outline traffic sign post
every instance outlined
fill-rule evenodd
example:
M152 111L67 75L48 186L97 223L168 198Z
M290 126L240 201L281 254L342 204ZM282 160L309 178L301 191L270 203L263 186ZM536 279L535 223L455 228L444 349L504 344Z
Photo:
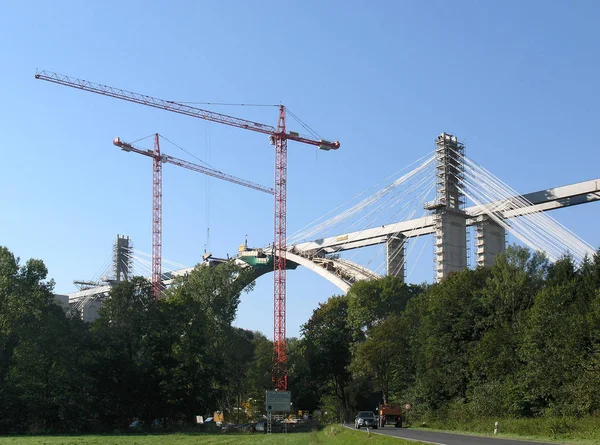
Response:
M272 428L272 420L273 412L290 412L291 408L291 393L288 391L271 391L267 390L265 399L266 403L267 417L267 432L271 434Z
M291 405L291 393L288 391L266 391L266 411L274 411L289 412Z

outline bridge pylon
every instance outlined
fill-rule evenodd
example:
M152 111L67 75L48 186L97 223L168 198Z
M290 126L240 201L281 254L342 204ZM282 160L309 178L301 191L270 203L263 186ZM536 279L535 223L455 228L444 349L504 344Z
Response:
M435 200L425 205L425 209L432 211L434 218L435 233L434 238L435 262L435 280L439 282L451 273L460 271L468 267L467 258L467 215L465 211L466 200L462 190L464 186L464 144L458 141L456 136L447 133L443 133L436 138L436 160L437 192Z
M125 236L117 235L113 252L113 273L117 282L124 281L128 281L131 277L130 275L133 270L133 260L131 254L131 241L129 236Z

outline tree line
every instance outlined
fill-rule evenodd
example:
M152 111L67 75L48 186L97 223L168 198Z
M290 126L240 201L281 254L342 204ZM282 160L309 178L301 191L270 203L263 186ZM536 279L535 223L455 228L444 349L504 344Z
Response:
M356 283L345 296L334 296L317 308L303 328L302 349L316 394L323 394L319 403L349 419L357 409L372 409L383 401L410 404L409 419L440 419L458 412L463 416L474 418L491 417L583 416L600 411L600 254L585 260L578 268L569 256L551 264L544 255L513 245L497 259L493 267L461 271L436 284L408 285L391 276L374 281Z
M126 429L135 418L150 426L156 418L180 425L192 423L196 415L211 416L216 409L232 414L241 399L249 409L260 410L266 388L271 386L272 343L262 334L232 327L241 292L253 278L230 262L216 267L196 267L188 276L181 278L156 303L152 296L151 284L141 277L114 286L100 310L99 319L87 324L76 317L70 319L54 301L53 282L47 280L47 270L41 260L30 260L23 264L6 248L0 248L0 434L30 432L110 431Z
M577 267L568 256L552 264L543 255L512 246L490 268L461 271L436 284L408 285L394 277L354 284L346 296L333 296L316 308L302 328L300 338L288 339L288 372L294 410L319 411L331 419L351 419L356 410L374 409L379 403L411 403L411 418L441 417L458 410L472 416L532 417L546 415L586 415L600 410L600 254ZM151 283L140 277L113 287L97 318L92 324L68 317L54 301L53 284L42 261L31 259L23 264L6 248L0 247L0 434L27 432L84 432L124 430L135 417L149 426L155 418L177 425L191 424L196 415L208 416L221 409L231 421L236 421L242 404L241 420L264 413L264 391L271 388L273 343L262 334L232 327L242 291L252 288L252 273L227 262L215 267L196 267L188 276L178 278L157 302L152 297Z

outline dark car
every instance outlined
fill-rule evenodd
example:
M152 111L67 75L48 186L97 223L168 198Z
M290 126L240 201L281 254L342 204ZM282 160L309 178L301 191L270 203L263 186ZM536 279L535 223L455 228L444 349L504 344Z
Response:
M355 419L355 429L359 429L362 427L370 427L374 429L378 428L377 424L377 420L373 412L369 411L360 411L357 415Z

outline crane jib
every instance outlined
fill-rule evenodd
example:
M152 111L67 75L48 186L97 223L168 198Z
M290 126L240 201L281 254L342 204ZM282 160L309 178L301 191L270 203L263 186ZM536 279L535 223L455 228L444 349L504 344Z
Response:
M278 129L270 125L260 123L215 112L172 101L165 100L133 92L59 74L43 70L35 74L36 79L43 80L115 98L185 115L257 132L273 136L280 135ZM318 140L303 136L296 132L291 131L284 134L282 138L316 146L322 150L337 150L340 146L339 141L331 142L322 139Z
M277 129L272 126L215 112L172 101L169 101L109 86L67 76L45 71L42 71L35 74L36 79L43 80L99 94L148 106L178 113L206 120L217 122L266 134L276 133Z
M222 172L217 170L196 164L165 154L161 154L160 159L162 163L169 163L194 171L233 183L267 193L273 195L274 191L272 188L263 186ZM118 147L127 152L133 152L154 158L156 154L151 150L144 150L136 147L129 143L123 141L117 136L113 141L113 145Z

